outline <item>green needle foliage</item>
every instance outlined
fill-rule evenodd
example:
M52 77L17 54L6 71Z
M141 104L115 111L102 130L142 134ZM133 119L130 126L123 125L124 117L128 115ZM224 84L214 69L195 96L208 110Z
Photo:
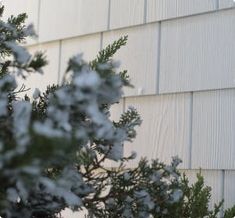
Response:
M226 210L224 214L224 217L227 218L234 218L235 216L235 206L233 206L233 207Z

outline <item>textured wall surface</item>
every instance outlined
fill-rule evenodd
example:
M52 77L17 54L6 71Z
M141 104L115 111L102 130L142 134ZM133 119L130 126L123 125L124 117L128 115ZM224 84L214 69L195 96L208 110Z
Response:
M27 86L45 88L47 84L60 82L69 57L77 53L84 52L84 57L88 60L93 59L98 51L109 43L123 35L129 35L128 45L121 50L116 56L122 63L122 68L128 70L135 88L126 90L123 100L111 110L113 118L117 120L122 111L126 110L129 105L135 106L139 111L143 119L143 123L136 140L133 144L127 144L125 148L125 154L136 149L139 157L144 155L150 158L158 158L168 162L172 156L177 154L184 160L180 168L190 176L191 181L195 180L195 174L200 167L207 182L213 189L212 200L217 203L220 199L225 198L225 207L235 204L235 117L234 113L235 109L235 4L233 0L16 0L2 0L6 7L6 17L11 14L20 13L24 11L29 14L29 21L34 23L39 36L37 40L28 40L27 46L31 51L40 50L46 50L51 64L45 69L45 76L30 76ZM67 217L78 217L66 211Z

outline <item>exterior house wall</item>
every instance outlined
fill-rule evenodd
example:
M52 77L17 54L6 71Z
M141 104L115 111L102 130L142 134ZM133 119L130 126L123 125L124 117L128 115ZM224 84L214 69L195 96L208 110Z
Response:
M128 70L135 88L126 90L120 105L116 105L112 110L112 115L117 119L120 113L130 105L137 107L143 119L143 126L138 129L139 134L133 144L126 144L125 153L136 149L139 155L145 155L150 158L158 158L165 161L169 161L170 157L178 154L184 161L180 168L193 180L196 172L201 168L207 184L213 187L213 203L225 198L225 207L235 204L235 114L235 25L235 4L233 0L16 0L2 0L6 7L6 16L26 11L29 15L29 21L34 23L39 36L37 40L28 40L27 45L31 51L39 50L47 50L50 66L46 68L44 77L30 77L27 86L43 88L52 82L57 83L61 80L68 58L77 52L84 52L84 57L88 59L94 58L98 50L123 35L129 35L128 44L116 56L122 63L122 67Z

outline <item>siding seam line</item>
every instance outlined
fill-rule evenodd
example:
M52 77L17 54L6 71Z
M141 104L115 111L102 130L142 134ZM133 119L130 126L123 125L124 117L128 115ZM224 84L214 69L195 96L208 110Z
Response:
M107 26L107 30L110 30L110 26L111 12L111 0L109 0L108 3L108 17Z
M161 53L161 25L162 25L160 20L159 25L158 40L158 45L157 60L157 64L156 81L157 79L156 84L156 94L159 94L160 92L160 69Z
M123 101L122 114L125 112L126 106L126 97L123 97ZM125 154L125 145L123 145L123 158Z
M41 0L38 0L38 7L37 14L38 12L37 16L38 20L37 21L37 31L36 29L38 37L37 38L37 42L38 44L40 40L39 39L40 24L40 20L41 8Z
M155 19L148 22L146 23L150 24L148 23L161 22L159 21L165 22L174 20L179 19L184 19L189 17L193 17L203 15L215 13L219 12L218 11L215 7L215 9L210 10L206 11L203 11L195 13L184 15L182 15L171 17L166 18L162 19ZM230 8L227 8L223 9L218 10L220 11L232 9Z
M58 72L57 82L59 85L61 78L61 66L62 52L62 40L59 40L59 57Z
M197 93L201 93L205 92L203 93L209 92L222 91L231 90L235 90L235 86L231 87L227 87L217 88L208 89L194 90L187 90L179 91L181 90L169 91L163 91L160 93L158 93L162 95L177 94L189 93L192 92Z
M189 161L188 159L189 163L189 169L192 169L192 142L193 142L192 138L194 137L192 137L193 133L192 135L193 127L193 92L191 92L190 95L190 108L189 117L190 115L189 120L190 124L189 129Z
M147 22L147 0L144 0L144 20L143 21L145 25Z
M219 8L219 0L216 0L216 10L219 10L220 6Z
M103 48L103 32L101 32L100 35L100 50L104 49Z
M222 170L222 175L221 190L221 195L222 199L220 200L223 200L225 196L225 170ZM221 210L221 217L225 216L224 215L224 208L225 210L224 205L223 203Z
M122 112L125 112L126 108L126 97L123 97L123 105Z

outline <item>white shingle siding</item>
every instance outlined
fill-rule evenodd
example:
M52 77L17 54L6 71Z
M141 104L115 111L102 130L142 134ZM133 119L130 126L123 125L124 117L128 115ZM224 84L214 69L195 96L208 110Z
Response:
M205 13L206 12L216 10L217 0L147 0L147 22L150 22L163 20L170 19L178 17L187 16L195 14Z
M182 168L189 168L189 162L190 142L189 138L190 122L190 95L186 93L186 94L159 95L130 98L127 98L125 103L126 109L131 105L137 109L143 120L141 127L137 131L138 135L134 142L125 146L125 153L129 155L132 150L137 151L137 160L139 160L140 156L145 156L150 159L154 158L158 158L162 161L171 162L171 157L177 155L182 158L183 162L180 166Z
M125 89L125 96L130 96L156 94L157 80L157 69L158 65L157 60L158 48L159 26L158 23L149 24L140 26L123 29L103 33L103 45L104 47L116 40L121 36L128 35L128 41L127 45L117 52L114 58L121 61L121 69L127 70L132 82L135 86L134 90L129 88Z
M89 35L66 39L61 41L61 51L60 70L60 80L61 80L67 67L68 62L70 58L82 52L84 60L89 61L94 60L99 51L101 44L101 35L102 34L98 33L97 34L93 34Z
M109 29L113 29L130 26L134 25L141 24L144 22L145 8L145 0L111 0L110 3L110 24Z
M60 39L93 33L106 30L108 23L108 0L48 0L41 0L40 14L39 39L41 41L47 41Z
M234 26L235 20L235 10L226 10L218 12L178 19L162 22L161 31L161 41L160 88L160 93L206 90L211 89L217 89L235 87L235 40L235 30Z
M220 90L205 92L200 92L194 93L193 98L193 117L192 140L192 168L215 169L235 169L235 163L234 159L235 155L235 109L235 89L229 89L227 90Z
M235 202L235 184L234 186L235 180L235 170L231 170L229 171L225 171L224 186L224 192L225 204L225 208L228 208L234 206Z
M100 48L105 46L122 36L129 35L128 44L120 50L114 58L121 61L121 69L127 69L135 89L125 89L125 98L111 109L111 117L117 120L124 109L131 105L137 107L143 119L143 123L133 144L126 144L125 153L136 150L138 154L150 158L157 158L169 162L172 155L179 155L184 161L180 168L185 170L191 181L195 181L195 174L201 166L207 184L213 187L212 198L212 204L225 197L225 207L235 204L234 190L235 176L235 117L234 113L235 109L235 5L233 0L16 0L2 0L6 5L6 17L11 14L16 14L26 11L29 15L29 22L33 22L39 32L39 39L35 41L30 40L28 46L31 51L39 50L47 50L47 54L50 64L45 70L45 76L31 75L26 83L28 87L37 87L45 89L48 84L59 82L65 70L67 61L72 55L83 52L85 59L90 60L94 58ZM107 163L114 167L115 163ZM68 218L73 216L68 214Z
M27 79L22 82L29 88L31 88L29 92L31 95L34 91L34 88L38 88L43 91L45 91L48 85L57 84L58 80L59 64L59 50L60 52L59 45L59 41L54 42L35 45L28 48L30 52L32 54L38 51L46 52L45 54L49 63L43 70L44 70L44 74L37 74L39 73L30 74Z
M231 8L235 6L235 2L232 0L219 0L219 8L222 9Z

